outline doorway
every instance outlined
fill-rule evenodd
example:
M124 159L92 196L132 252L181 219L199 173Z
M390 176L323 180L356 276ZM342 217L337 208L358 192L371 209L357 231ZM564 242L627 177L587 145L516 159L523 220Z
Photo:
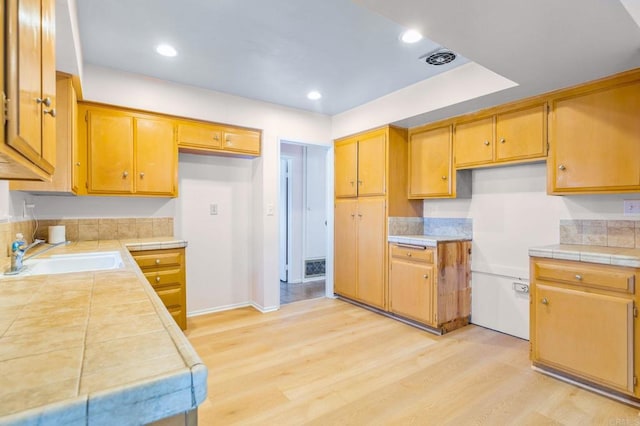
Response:
M327 228L327 179L326 162L328 147L299 144L281 141L280 160L279 250L280 268L280 305L307 299L325 296L326 288Z

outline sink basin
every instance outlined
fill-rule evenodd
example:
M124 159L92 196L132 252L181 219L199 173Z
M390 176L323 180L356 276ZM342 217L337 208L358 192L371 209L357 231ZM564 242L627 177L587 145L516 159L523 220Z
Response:
M31 275L54 274L90 271L118 269L124 267L120 252L116 251L109 251L105 252L82 253L74 254L52 255L51 257L39 259L39 258L30 259L25 261L26 270L18 275Z

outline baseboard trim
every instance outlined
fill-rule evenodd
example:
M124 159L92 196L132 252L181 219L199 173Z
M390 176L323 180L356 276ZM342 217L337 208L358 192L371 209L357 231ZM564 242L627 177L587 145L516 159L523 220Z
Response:
M193 311L187 312L187 317L194 317L207 314L226 311L240 308L249 307L249 306L254 307L251 302L244 302L240 303L227 305L211 308Z
M276 306L264 307L254 302L251 302L250 305L251 306L255 309L262 313L267 313L277 311L279 308L279 306Z

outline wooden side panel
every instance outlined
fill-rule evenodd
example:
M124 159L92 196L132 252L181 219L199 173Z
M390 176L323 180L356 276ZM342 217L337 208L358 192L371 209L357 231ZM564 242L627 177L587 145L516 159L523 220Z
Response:
M334 223L334 290L336 294L351 298L356 298L357 294L357 247L356 243L357 239L356 217L357 209L357 200L353 199L347 199L343 200L336 200L335 204Z
M357 190L358 196L370 196L385 195L386 189L387 140L387 136L385 131L375 131L358 137L358 154L357 161L358 181Z
M389 126L388 131L389 144L388 155L389 159L386 165L387 185L388 211L388 216L413 217L421 217L423 213L423 204L422 200L412 200L408 199L409 187L409 173L408 168L409 146L408 138L406 129Z
M175 195L176 191L175 184L177 180L177 148L174 136L174 127L172 121L160 119L135 118L135 125L136 132L135 137L136 166L135 171L135 192L142 194L165 195Z
M358 198L357 227L357 275L358 279L357 298L368 304L385 310L385 282L387 236L386 225L385 199L381 197L369 198Z
M472 242L466 241L460 242L450 242L438 244L437 252L438 264L437 291L437 326L462 318L468 318L471 312L471 289L470 285L471 267L470 251Z
M494 132L494 116L468 122L458 123L455 125L454 148L454 161L457 168L477 165L489 163L493 160L494 144L493 136Z
M356 139L350 139L345 141L340 141L335 143L335 197L357 197L357 169L358 147Z
M547 129L546 115L547 117L546 103L534 107L496 115L496 161L503 161L518 160L530 158L544 157L546 153Z

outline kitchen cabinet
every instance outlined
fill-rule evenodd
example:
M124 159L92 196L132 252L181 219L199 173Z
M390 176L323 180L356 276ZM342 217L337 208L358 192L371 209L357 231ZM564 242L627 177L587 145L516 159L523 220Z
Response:
M631 81L627 78L620 82L614 80L605 84L597 84L592 87L581 88L555 97L551 103L550 138L551 149L548 164L548 194L639 192L640 188L640 100L640 82L637 78Z
M395 243L389 244L389 309L391 313L420 323L439 333L445 333L468 324L470 319L471 301L470 272L470 259L471 243L467 241L456 241L452 242L438 242L436 247L432 247Z
M637 357L638 330L635 324L637 299L635 285L640 277L640 269L607 265L590 264L585 262L538 258L532 257L530 262L531 286L530 333L532 362L538 367L556 372L612 390L635 396L639 395L636 389L636 370L639 364Z
M221 125L202 122L181 120L177 122L177 135L178 147L181 151L204 154L213 154L249 157L259 156L261 151L260 141L261 139L261 131L253 129L248 129L225 125Z
M0 145L0 177L10 179L49 180L54 171L56 150L56 86L55 63L55 2L51 0L7 0L3 9L2 23L7 26L3 32L3 79L2 83L5 108L1 108L3 117L6 121L4 143Z
M81 151L77 139L77 93L71 76L59 72L56 82L56 96L57 100L56 115L56 168L51 181L11 181L10 190L17 190L40 193L71 193L76 194L80 192L80 182L86 182L86 177L81 176L82 170L81 166L86 162L86 151Z
M132 251L131 254L146 278L152 286L167 309L182 330L187 329L186 312L185 248L182 248L170 249Z
M177 150L173 120L165 117L123 109L82 103L79 107L80 122L79 133L79 144L87 147L87 195L130 195L175 197L177 193Z
M544 159L547 151L547 103L539 102L533 105L512 104L501 108L498 113L478 118L473 114L470 119L463 118L457 119L455 125L454 150L455 168L470 168L484 166L516 163Z
M334 292L340 296L383 310L388 310L387 283L387 229L389 216L422 217L422 200L407 200L408 177L407 173L408 155L407 132L403 129L387 126L382 128L341 139L335 141L335 187Z
M471 176L469 171L454 172L452 165L452 124L442 126L412 129L409 133L409 198L423 199L428 198L462 198L471 196Z

